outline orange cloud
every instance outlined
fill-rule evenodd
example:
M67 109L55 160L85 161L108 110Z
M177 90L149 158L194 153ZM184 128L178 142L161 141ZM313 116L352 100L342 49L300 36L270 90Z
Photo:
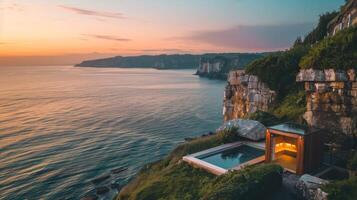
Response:
M122 38L114 36L107 35L103 35L89 34L83 34L81 35L86 36L98 39L109 40L113 41L122 42L131 41L130 39L126 38Z

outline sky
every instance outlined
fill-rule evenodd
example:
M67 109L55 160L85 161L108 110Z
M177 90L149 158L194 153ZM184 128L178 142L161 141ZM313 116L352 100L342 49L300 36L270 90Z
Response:
M68 63L82 59L104 57L115 55L124 55L192 53L197 54L209 52L260 52L282 50L288 48L298 36L304 36L316 26L320 14L329 11L337 10L344 2L343 0L182 0L41 0L0 0L0 65L15 63L41 62Z

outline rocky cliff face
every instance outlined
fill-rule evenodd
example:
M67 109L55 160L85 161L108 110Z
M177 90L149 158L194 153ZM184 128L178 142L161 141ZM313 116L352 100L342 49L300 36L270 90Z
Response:
M307 70L301 70L296 79L299 82L305 82L305 88L307 96L307 110L304 116L305 119L309 125L328 130L337 133L354 134L357 130L357 89L356 74L354 69L346 71L337 71L332 69L324 70L317 70L309 69Z
M253 75L245 74L244 70L238 70L229 72L228 80L228 84L225 89L224 102L223 113L225 121L233 119L242 118L248 114L255 112L259 110L263 111L267 111L274 102L276 97L276 92L269 89L266 84L258 80L258 77Z
M224 62L220 61L201 61L197 70L197 74L214 73L220 72L224 64Z
M199 66L196 73L197 75L210 78L226 80L230 69L237 68L239 68L239 64L240 62L239 58L230 58L222 56L216 56L218 57L206 58L201 58L200 61Z

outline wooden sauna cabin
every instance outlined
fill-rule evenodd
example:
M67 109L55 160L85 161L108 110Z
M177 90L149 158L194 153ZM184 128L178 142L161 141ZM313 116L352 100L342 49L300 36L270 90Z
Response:
M265 158L266 162L273 162L278 164L285 168L286 170L300 175L311 171L319 167L322 161L322 153L323 147L321 134L321 130L306 127L298 124L292 123L284 123L273 126L267 128L266 137L266 147Z

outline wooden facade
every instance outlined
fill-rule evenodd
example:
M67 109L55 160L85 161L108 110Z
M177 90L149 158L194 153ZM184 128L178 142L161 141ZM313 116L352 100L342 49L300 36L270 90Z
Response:
M322 142L319 130L307 129L299 129L298 131L294 131L294 129L289 129L285 130L287 126L291 126L291 124L281 124L283 125L274 126L267 129L266 134L266 149L265 158L266 162L273 162L281 165L287 170L297 174L303 174L307 172L311 171L319 167L321 163L322 159Z

